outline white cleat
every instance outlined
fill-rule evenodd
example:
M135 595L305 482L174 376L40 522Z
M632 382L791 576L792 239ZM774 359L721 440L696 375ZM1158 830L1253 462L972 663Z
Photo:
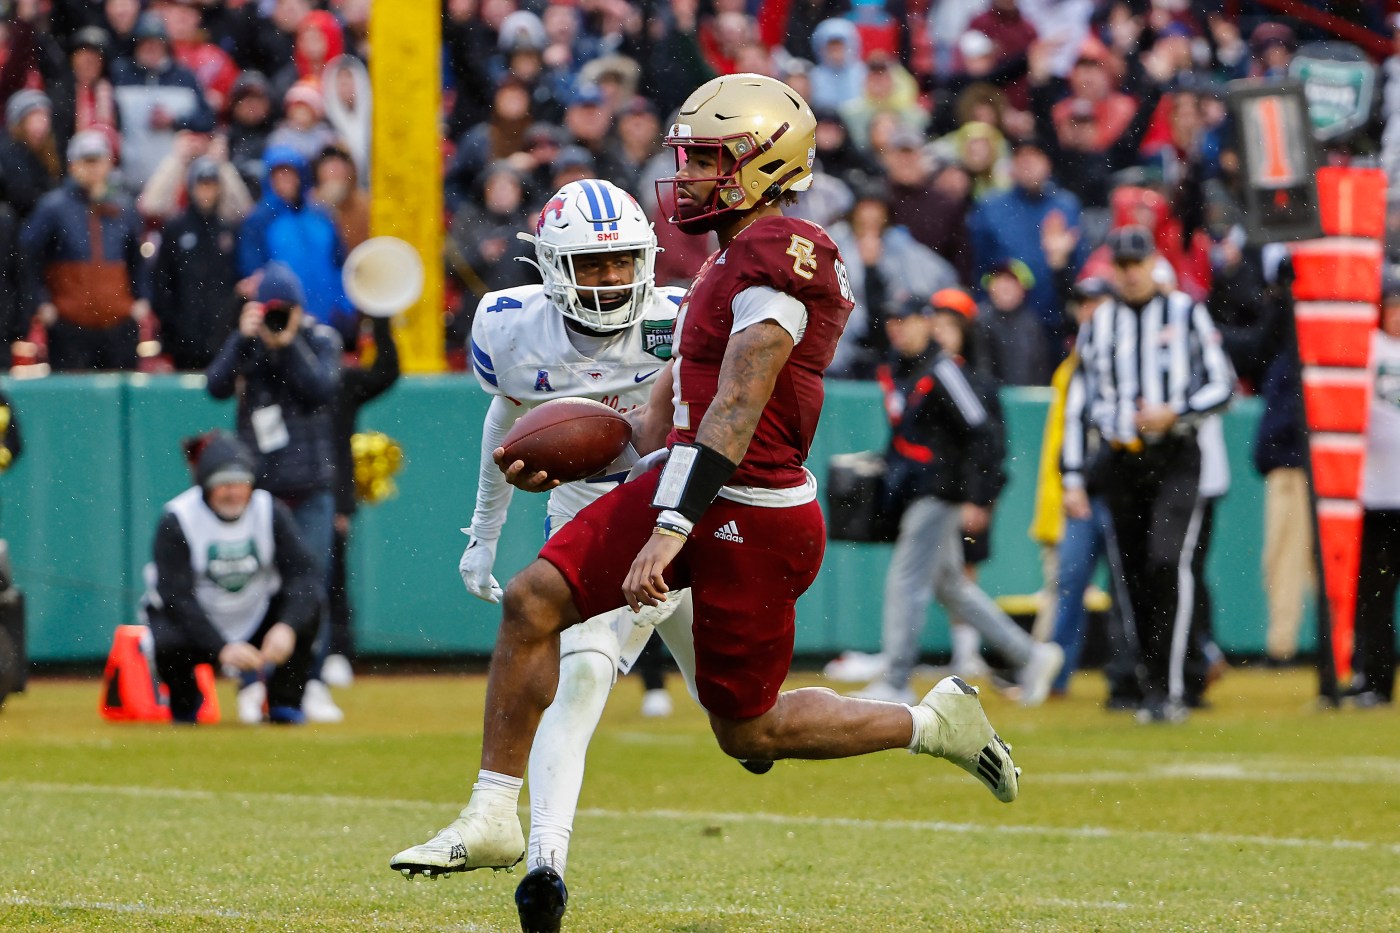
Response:
M240 688L237 695L236 703L238 719L242 724L260 724L266 719L267 693L264 681L258 680Z
M846 651L828 663L823 670L823 675L828 679L844 682L866 682L881 677L888 669L887 659L881 654L868 654L856 651Z
M322 680L307 680L304 691L301 708L309 723L338 723L344 721L344 713L334 701L326 684Z
M673 711L673 705L668 692L664 689L654 689L645 691L642 702L640 712L643 717L650 718L662 718L670 716Z
M1038 643L1034 646L1030 657L1018 674L1017 681L1021 689L1020 702L1022 706L1031 707L1042 705L1049 696L1052 683L1063 665L1064 657L1063 649L1055 642Z
M911 705L915 702L916 698L912 690L907 687L903 688L895 687L882 677L874 680L865 687L848 695L854 698Z
M943 679L926 695L917 707L912 707L916 734L915 751L948 760L977 778L1002 802L1009 803L1018 798L1020 770L1011 758L1011 747L1000 738L988 720L977 696L977 690L954 675Z
M489 813L484 806L477 806L474 801L462 810L458 818L427 842L404 850L391 858L390 867L410 879L419 874L434 878L440 875L483 868L502 869L512 867L523 859L526 846L519 819L513 812L503 818Z
M330 654L322 662L321 679L328 687L342 689L352 687L354 680L353 669L348 659L343 654Z

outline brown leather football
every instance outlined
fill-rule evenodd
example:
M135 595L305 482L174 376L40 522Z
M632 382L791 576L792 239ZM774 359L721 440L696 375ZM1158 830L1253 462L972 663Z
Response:
M631 424L615 410L599 402L581 398L563 398L546 402L526 413L512 427L503 442L506 466L517 460L525 462L527 473L541 471L562 482L576 481L598 474L624 450L631 440Z

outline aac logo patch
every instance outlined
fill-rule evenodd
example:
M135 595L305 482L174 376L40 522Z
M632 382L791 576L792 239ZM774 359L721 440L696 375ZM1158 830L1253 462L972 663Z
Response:
M534 388L536 392L553 392L554 390L549 381L549 374L547 370L539 369L537 373Z

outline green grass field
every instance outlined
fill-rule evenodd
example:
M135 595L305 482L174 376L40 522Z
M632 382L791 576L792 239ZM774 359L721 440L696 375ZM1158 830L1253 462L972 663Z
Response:
M1400 930L1400 717L1394 711L1314 712L1308 672L1236 671L1215 689L1216 708L1179 727L1144 727L1100 711L1098 675L1081 675L1067 700L1030 712L992 696L987 709L1025 770L1020 801L1001 806L971 778L944 762L892 752L845 762L782 762L766 777L752 777L718 752L698 711L681 701L671 720L642 720L636 682L621 682L593 745L569 869L571 931L1292 930ZM484 680L478 677L380 675L338 693L346 724L296 729L226 725L193 729L104 723L97 715L97 681L40 679L0 710L0 931L514 931L514 874L480 872L413 884L387 870L388 856L444 826L464 801L477 761ZM232 711L232 688L222 686L226 715Z

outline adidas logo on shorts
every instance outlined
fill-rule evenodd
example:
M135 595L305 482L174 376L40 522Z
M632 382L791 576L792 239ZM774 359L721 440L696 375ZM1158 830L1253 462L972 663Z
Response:
M714 536L719 539L729 541L736 543L744 543L744 538L739 534L736 522L731 520L715 531Z

